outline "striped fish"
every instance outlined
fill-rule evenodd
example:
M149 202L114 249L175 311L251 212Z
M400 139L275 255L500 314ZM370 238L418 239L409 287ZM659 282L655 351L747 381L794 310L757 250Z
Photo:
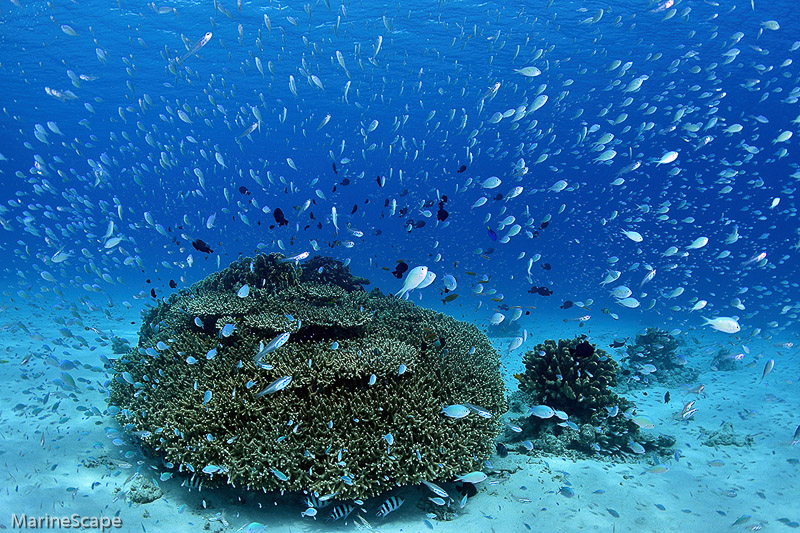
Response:
M378 517L384 517L393 511L397 509L404 503L404 499L396 496L392 496L387 499L383 504L379 510L377 514Z
M331 504L331 500L323 500L316 495L310 494L305 497L304 501L307 507L313 507L319 509L323 508Z
M349 515L354 509L354 506L347 504L340 504L333 509L329 515L328 520L336 521L340 519L346 519Z
M199 490L197 491L202 491L202 486L204 479L196 474L194 474L189 478L184 480L181 485L183 487L188 487L190 492L193 488Z

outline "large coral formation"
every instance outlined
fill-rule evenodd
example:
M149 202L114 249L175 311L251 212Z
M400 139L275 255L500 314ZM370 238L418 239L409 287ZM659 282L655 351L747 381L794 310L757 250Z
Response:
M367 281L353 276L341 262L315 257L300 265L273 254L241 259L229 267L168 298L144 314L138 348L116 362L109 403L119 409L117 417L149 449L210 484L225 482L265 490L306 490L322 495L335 493L339 499L368 497L401 485L446 479L481 468L493 449L493 439L499 432L499 416L507 410L497 354L478 328L376 291L367 294L361 287ZM474 413L460 420L441 415L442 406L467 403L483 407L496 416L487 419ZM281 333L290 333L288 343L255 362L256 353ZM258 396L272 383L288 375L292 379L284 389ZM221 334L227 323L236 326L230 337ZM250 293L242 298L236 294L246 283Z
M589 343L585 335L573 339L547 340L526 353L523 359L526 369L519 377L519 389L525 396L526 403L546 405L569 416L568 422L558 418L542 419L532 414L521 419L522 431L516 438L533 437L533 450L564 454L568 450L576 450L582 453L599 453L613 455L638 449L637 444L642 445L645 451L661 451L675 443L670 437L652 436L640 431L640 426L634 421L635 405L611 390L617 383L618 365L606 352Z

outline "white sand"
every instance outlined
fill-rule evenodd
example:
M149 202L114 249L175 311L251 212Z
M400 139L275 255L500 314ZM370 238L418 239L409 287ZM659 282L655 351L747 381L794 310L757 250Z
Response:
M384 498L369 500L362 515L379 531L502 531L745 531L761 523L769 531L792 530L778 521L780 517L800 522L800 507L797 503L800 448L788 446L800 418L794 368L798 368L797 350L776 349L771 343L792 339L746 342L753 352L744 361L756 361L754 366L731 372L712 372L709 368L710 355L694 355L690 363L704 370L699 381L705 384L705 394L695 398L698 412L692 421L676 421L672 415L681 410L682 390L671 390L672 402L663 404L664 389L658 387L629 394L641 411L656 420L656 431L675 435L683 458L668 462L669 472L652 475L645 456L641 464L588 460L573 461L557 457L537 458L512 451L506 459L492 458L494 467L517 470L513 475L491 476L453 521L441 522L428 518L415 502L433 495L427 489L410 487L398 492L407 502L384 520L374 517ZM159 483L165 495L149 505L128 504L125 500L126 479L136 472L158 480L158 460L144 460L131 445L115 446L115 421L78 408L105 410L104 384L109 374L82 368L71 370L80 392L65 391L52 384L62 371L44 363L47 344L55 356L99 367L99 354L110 355L110 348L92 351L67 338L68 347L52 344L60 335L52 317L20 310L6 310L2 371L4 390L0 400L0 453L2 482L0 525L11 530L11 513L34 515L119 515L125 524L121 531L200 531L221 511L233 531L253 521L268 525L268 531L354 530L353 520L325 523L330 508L322 510L317 520L299 517L304 508L299 495L251 494L228 489L189 492L178 478ZM522 370L521 356L525 349L547 338L569 337L585 332L603 348L616 336L633 336L643 325L617 323L604 315L582 328L556 319L522 318L529 333L528 343L509 355L505 350L509 339L496 339L509 385L514 386L513 374ZM740 435L756 434L754 447L702 447L702 433L718 429L723 422L732 422ZM121 318L91 325L134 340L139 321L137 312L129 311ZM688 334L702 343L686 345L687 353L700 354L705 346L726 346L736 339L707 329ZM763 383L759 383L765 359L775 358L775 370ZM95 347L94 334L71 325L71 332L84 336ZM92 469L83 465L91 458L111 460ZM575 492L569 499L557 491L568 482ZM735 520L742 515L753 515L743 526L731 527ZM452 483L441 483L450 495L460 499ZM27 325L34 338L15 327L18 320ZM220 522L210 523L211 532L223 529ZM31 360L23 367L19 361L32 352ZM723 466L709 466L712 460L724 460Z

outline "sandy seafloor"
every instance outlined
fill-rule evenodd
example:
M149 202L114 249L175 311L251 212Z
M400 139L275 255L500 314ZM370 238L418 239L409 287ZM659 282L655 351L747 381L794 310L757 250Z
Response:
M639 464L526 455L510 445L508 458L491 457L493 467L515 471L512 475L490 476L452 522L430 519L416 502L433 494L423 487L406 487L399 492L406 503L383 520L374 515L386 497L368 500L362 513L375 531L509 532L540 531L752 531L791 531L800 521L800 446L789 445L798 423L798 349L775 348L775 344L794 340L777 336L767 341L735 337L707 329L697 329L684 335L692 339L681 351L689 355L690 365L703 370L699 380L706 388L700 397L671 389L671 403L664 404L665 388L656 387L626 395L657 422L654 431L675 435L682 458L668 461L668 473L648 473L651 464L645 455ZM322 510L316 520L299 516L305 508L300 495L251 493L229 489L189 491L177 477L161 483L157 460L145 460L131 444L114 445L116 437L129 442L113 419L101 414L106 407L103 384L111 378L101 367L99 355L111 356L110 347L99 348L91 331L71 330L89 340L89 348L67 338L61 346L52 341L61 337L52 317L8 306L3 313L2 394L0 398L0 528L11 530L11 514L49 515L120 515L124 531L223 531L220 512L233 532L255 521L267 526L265 531L356 530L352 514L347 523L324 521L331 507ZM521 371L524 349L547 338L570 338L579 333L588 333L592 342L606 348L614 337L631 337L645 326L675 327L666 318L662 324L626 323L599 314L584 327L536 314L522 319L529 341L511 355L505 349L509 339L492 339L502 358L509 388L517 388L512 374ZM137 305L129 310L114 308L108 320L98 313L88 325L136 341L139 321ZM126 481L137 471L157 481L165 495L148 505L131 504L125 501ZM753 447L702 447L702 433L717 430L725 422L732 422L739 435L755 435ZM738 371L711 371L711 354L724 346L739 354L744 343L751 351ZM86 364L71 371L79 392L66 391L53 383L61 371L45 363L48 354ZM677 421L674 416L688 399L696 399L698 411L692 421ZM760 384L765 360L775 359L775 370ZM568 481L576 494L569 499L558 491ZM453 483L440 484L458 499ZM752 516L742 525L732 526L741 515ZM17 327L21 321L31 334ZM24 367L19 363L32 353Z

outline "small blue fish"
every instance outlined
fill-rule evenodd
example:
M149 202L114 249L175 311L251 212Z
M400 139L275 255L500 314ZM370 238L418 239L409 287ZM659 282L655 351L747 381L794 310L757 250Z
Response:
M235 324L231 324L229 323L224 325L222 329L220 334L222 337L226 337L226 338L231 336L236 328Z
M207 352L206 357L207 360L211 360L214 359L217 354L217 350L216 348L212 348Z
M271 472L274 474L277 479L283 482L287 481L289 479L287 475L280 471L274 468L270 468Z
M426 487L437 495L443 498L448 498L449 496L447 492L439 486L425 480L422 480L422 482Z
M290 337L290 333L286 332L278 335L274 338L265 346L261 342L259 350L254 359L257 364L261 363L264 357L280 348L287 343Z
M194 319L194 323L197 327L202 328L204 327L202 320L198 317L195 317Z
M212 398L212 391L208 390L207 390L204 395L204 398L203 403L207 405Z
M453 404L455 405L450 405L443 408L440 413L447 417L452 418L458 419L466 417L471 413L470 409L463 405L459 404Z
M61 378L65 385L65 388L73 389L77 389L74 379L71 375L66 372L61 372Z
M331 344L330 350L337 350L339 347L339 343L335 341Z
M198 362L197 359L192 356L188 356L186 359L186 362L191 365L195 364Z
M490 238L492 241L496 241L497 240L497 236L496 232L491 229L491 228L487 226L488 234Z
M286 388L292 380L292 376L285 376L278 379L269 384L265 389L255 395L256 398L258 398L268 394L272 394Z

